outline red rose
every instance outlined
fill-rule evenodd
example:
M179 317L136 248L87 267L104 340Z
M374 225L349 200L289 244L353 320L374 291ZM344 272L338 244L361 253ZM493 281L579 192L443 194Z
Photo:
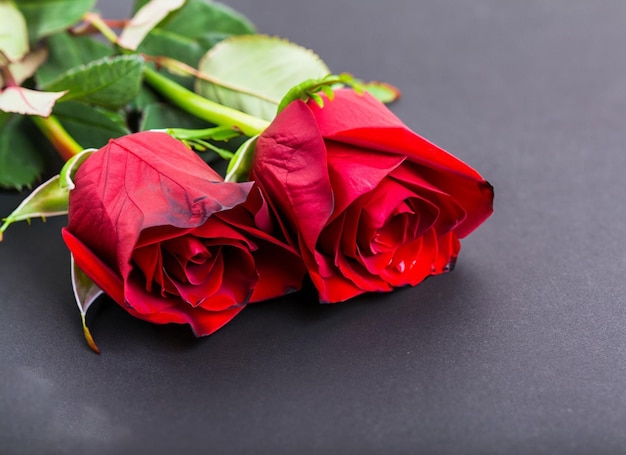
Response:
M452 269L460 247L458 239L468 235L492 213L493 191L491 185L469 166L411 131L383 105L368 94L360 95L351 90L339 90L331 102L326 97L323 109L313 102L296 101L288 105L258 139L251 177L260 186L293 237L292 242L298 246L310 275L319 292L321 301L332 302L342 301L368 291L389 291L394 287L416 284L430 276Z
M143 132L117 139L89 157L76 173L75 188L70 194L69 224L63 231L63 237L77 264L103 290L132 315L154 323L188 323L197 336L210 334L231 320L247 303L275 297L299 288L305 272L298 254L290 247L273 237L273 220L259 189L251 183L227 183L188 148L165 133Z

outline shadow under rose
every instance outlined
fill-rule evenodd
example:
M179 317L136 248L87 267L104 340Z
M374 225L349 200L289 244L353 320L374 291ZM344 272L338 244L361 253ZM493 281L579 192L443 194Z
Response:
M126 351L139 343L144 349L174 352L195 350L213 344L221 344L235 338L240 342L254 340L255 345L271 338L277 343L319 340L331 335L339 343L351 339L384 339L387 344L390 337L398 340L411 341L415 344L428 343L443 336L449 331L458 335L459 325L464 326L471 320L480 317L480 274L467 265L447 274L429 278L416 287L403 287L389 293L368 293L345 302L320 305L314 288L309 283L300 291L280 298L248 305L240 314L214 334L203 338L195 338L188 326L172 324L156 325L134 318L107 297L101 297L89 311L87 321L96 342L105 355L109 352Z
M87 323L96 343L103 353L119 351L126 351L131 347L139 342L148 344L151 349L163 349L172 351L184 351L196 348L200 339L194 337L189 327L185 325L170 324L158 325L141 320L132 316L107 296L101 296L90 309L87 318Z
M347 301L329 304L319 302L314 288L308 283L300 292L278 299L249 305L245 312L250 313L255 312L254 318L263 317L262 312L269 316L286 318L299 325L309 326L325 320L346 318L346 322L362 313L383 314L387 312L393 314L399 312L412 315L418 315L426 320L433 320L443 316L454 318L465 312L469 306L477 305L469 294L479 290L480 275L467 266L447 274L431 277L414 287L406 286L387 293L366 293Z

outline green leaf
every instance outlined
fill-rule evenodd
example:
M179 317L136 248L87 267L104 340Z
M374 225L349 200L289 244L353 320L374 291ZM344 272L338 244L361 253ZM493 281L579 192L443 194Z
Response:
M135 50L149 32L166 17L169 13L182 7L186 0L151 0L139 9L124 28L117 42L121 46L127 49Z
M45 48L40 48L25 55L21 61L9 64L9 70L16 84L20 85L34 74L37 69L47 58L48 54ZM1 75L0 77L0 83L3 84Z
M40 86L45 86L50 83L60 75L74 68L108 56L111 56L114 52L112 48L90 36L77 36L64 32L49 37L46 41L49 55L47 60L37 71L36 78Z
M90 104L96 105L111 109L117 109L122 107L139 93L142 79L143 59L136 55L126 55L110 58L99 59L86 65L82 65L67 72L45 86L46 91L70 90L61 100L63 101L77 100Z
M378 82L374 81L372 82L367 82L362 84L363 89L368 92L380 101L387 104L395 101L400 98L401 94L400 90L396 87L388 83L382 82Z
M31 43L36 42L39 38L50 35L68 28L80 20L80 18L96 4L96 0L19 0L17 5L27 21L29 35Z
M88 344L93 351L99 354L100 352L86 324L86 315L89 308L103 292L75 263L73 256L71 256L71 269L72 285L74 294L81 316L84 336Z
M54 216L63 215L67 213L69 200L69 191L61 187L58 174L42 184L33 191L9 216L4 219L4 223L0 227L0 242L2 239L2 234L11 224L21 221L29 221L33 218L38 217L44 218Z
M222 4L205 0L187 0L184 6L171 14L157 26L151 30L139 47L137 51L156 56L165 56L177 59L189 65L196 67L201 57L215 44L228 36L255 33L254 27L247 18L234 10ZM139 1L138 7L145 5L147 1Z
M152 104L157 104L161 101L158 96L151 87L144 83L141 87L139 93L125 106L126 114L126 126L133 132L140 131L145 109ZM160 126L158 128L164 128L167 126Z
M116 112L106 111L96 108L75 101L71 101L66 103L59 103L54 109L54 114L73 138L84 147L92 148L99 148L107 144L110 139L126 135L131 132L123 126L124 121L121 115Z
M197 36L209 29L215 32L221 32L233 34L250 34L255 33L254 25L243 14L224 4L216 1L208 0L187 0L181 10L169 15L160 27L170 30L175 30L186 36ZM152 0L137 0L135 3L135 13L151 1Z
M295 85L308 79L321 78L331 73L325 63L313 52L303 47L280 38L261 35L233 37L223 41L210 50L200 62L199 70L210 77L213 82L197 79L196 84L196 92L212 100L247 113L270 121L275 117L278 105L285 94Z
M234 156L230 161L227 168L225 179L225 181L232 182L238 182L247 181L251 169L255 151L256 143L258 136L255 136L250 138L240 146Z
M0 111L0 128L1 128L11 119L12 115L12 114Z
M187 0L182 8L168 16L157 28L185 37L190 38L206 36L207 33L223 33L232 35L249 34L255 33L254 25L242 14L223 4L208 0ZM137 7L141 8L147 4L147 0L137 1Z
M143 84L138 95L134 99L129 102L128 106L129 110L134 111L142 111L150 105L159 103L159 96L155 93L153 89L145 84Z
M29 115L35 115L43 117L47 117L51 114L53 107L58 100L65 95L65 91L55 92L46 92L33 90L18 86L9 86L0 92L0 111Z
M0 50L4 56L11 62L19 61L29 50L28 34L26 22L20 11L12 1L0 1ZM0 65L6 64L2 55L0 55Z
M39 151L31 140L32 131L28 126L28 120L20 116L8 116L4 114L0 129L0 187L20 190L25 186L31 185L43 172L45 163Z
M175 106L169 104L159 103L154 103L146 106L143 112L142 120L140 126L140 131L159 129L175 128L194 129L202 129L207 127L207 122L191 115Z

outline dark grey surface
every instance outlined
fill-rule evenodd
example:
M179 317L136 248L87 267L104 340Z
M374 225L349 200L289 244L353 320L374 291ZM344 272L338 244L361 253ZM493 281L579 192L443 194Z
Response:
M197 342L185 328L153 326L134 319L106 300L93 314L92 331L103 353L95 356L85 345L68 278L68 258L59 234L63 219L12 227L0 247L0 451L7 453L295 453L622 453L626 450L626 243L626 205L623 193L626 163L626 1L536 0L518 2L494 0L380 1L232 0L229 4L247 14L262 32L283 36L316 50L334 71L349 71L362 78L388 80L403 89L403 99L392 108L411 128L472 164L496 187L495 215L465 242L456 271L413 288L332 306L316 305L311 292L252 306L215 335ZM0 208L6 215L20 197L0 194ZM121 7L123 3L105 2L106 12Z

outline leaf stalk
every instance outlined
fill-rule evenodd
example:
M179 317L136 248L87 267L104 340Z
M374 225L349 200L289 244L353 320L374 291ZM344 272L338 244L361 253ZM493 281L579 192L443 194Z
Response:
M250 115L209 100L183 87L149 67L145 65L144 70L145 81L159 93L180 108L193 115L216 125L237 128L246 136L254 136L263 132L270 125L268 121Z
M74 140L74 138L68 133L55 116L52 115L46 118L37 116L32 116L30 117L35 124L49 141L50 141L61 157L66 161L82 151L84 148Z

